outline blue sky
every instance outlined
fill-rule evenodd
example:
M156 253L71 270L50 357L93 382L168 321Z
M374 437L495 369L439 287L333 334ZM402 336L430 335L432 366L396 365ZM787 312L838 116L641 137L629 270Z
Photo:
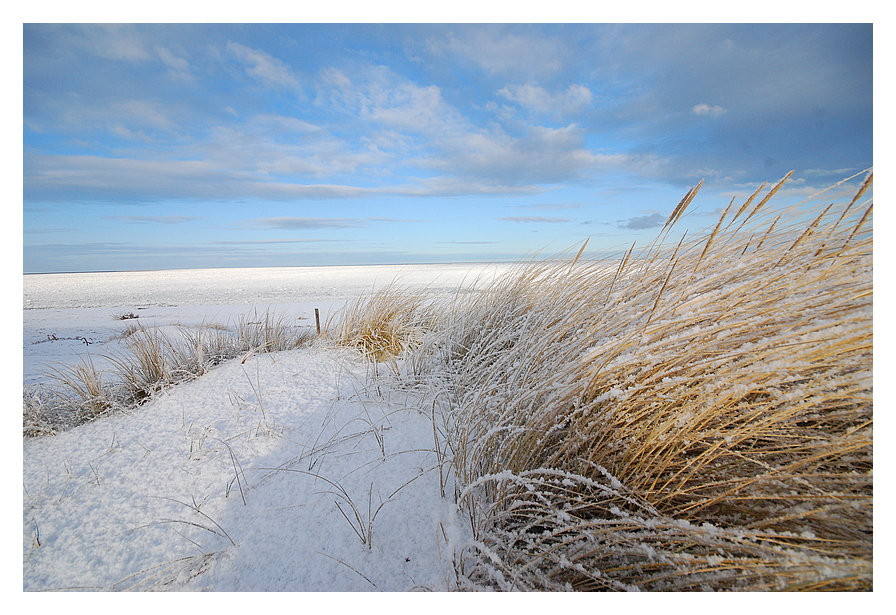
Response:
M586 240L591 251L616 251L651 240L688 188L705 179L690 226L709 227L730 199L795 170L782 198L801 198L872 165L872 26L859 24L531 25L25 25L23 32L23 264L25 272L488 261L515 260L532 252L556 253Z

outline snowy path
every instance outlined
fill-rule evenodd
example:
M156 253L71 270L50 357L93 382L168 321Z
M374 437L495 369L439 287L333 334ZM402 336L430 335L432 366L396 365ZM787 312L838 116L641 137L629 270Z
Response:
M99 589L372 591L443 590L453 587L453 552L469 539L468 530L456 513L450 496L442 499L432 419L427 410L416 409L414 392L397 390L364 391L369 367L349 352L308 349L258 356L221 365L196 381L171 388L129 415L112 416L51 437L24 441L23 577L25 590L80 588Z

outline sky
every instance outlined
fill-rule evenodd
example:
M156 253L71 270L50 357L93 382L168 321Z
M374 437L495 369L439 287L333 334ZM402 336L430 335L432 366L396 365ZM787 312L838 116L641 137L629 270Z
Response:
M775 182L794 169L781 198L800 199L873 165L872 25L868 24L199 24L87 25L23 24L23 268L25 273L241 267L513 261L536 253L555 254L587 243L590 252L612 254L652 239L689 188L705 180L687 225L708 228L734 196L743 200L764 182Z

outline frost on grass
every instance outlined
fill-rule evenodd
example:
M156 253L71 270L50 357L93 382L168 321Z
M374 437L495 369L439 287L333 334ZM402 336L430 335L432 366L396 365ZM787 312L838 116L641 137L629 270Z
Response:
M166 387L191 380L201 376L218 364L239 357L245 359L255 354L296 349L307 345L314 339L310 331L270 312L255 312L241 316L233 329L217 323L204 323L197 327L174 326L160 327L131 323L118 333L124 347L122 351L103 355L103 359L111 365L111 369L97 369L89 352L75 365L49 366L46 370L51 382L47 385L33 385L25 389L23 408L23 432L26 437L50 435L114 412L128 411L154 396Z
M670 240L690 193L655 243L635 254L632 250L615 266L578 259L527 265L466 303L458 303L442 322L440 342L423 347L414 360L448 387L442 398L451 401L449 436L462 500L470 515L476 540L465 573L470 586L485 584L501 589L870 589L872 581L872 242L870 201L861 201L871 174L860 190L834 205L812 205L833 194L780 211L756 193L740 205L731 205L710 233L697 239Z

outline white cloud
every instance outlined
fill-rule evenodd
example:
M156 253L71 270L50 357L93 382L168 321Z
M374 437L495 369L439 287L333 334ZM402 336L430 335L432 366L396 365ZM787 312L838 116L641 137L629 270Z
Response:
M129 215L113 216L103 216L102 219L120 221L133 224L180 224L200 219L202 218L191 216L127 216Z
M193 76L188 62L184 59L177 56L166 47L156 46L154 50L160 59L169 69L169 74L172 78L187 81L192 80Z
M320 126L306 122L297 118L270 113L262 113L257 115L251 120L250 125L266 128L277 134L282 134L285 132L300 133L298 134L314 132L321 130Z
M374 66L349 78L344 72L331 68L321 72L323 87L319 103L327 102L340 111L354 115L361 119L376 122L395 130L407 130L424 133L444 132L465 123L465 119L443 99L441 89L434 85L420 86L396 74L384 66Z
M593 99L592 93L587 87L580 85L570 85L565 91L555 94L551 94L544 87L528 85L509 85L499 90L497 94L517 103L527 110L543 113L565 114L579 111L590 105Z
M705 103L696 104L692 109L693 113L699 116L704 116L718 117L727 113L727 110L720 106L716 105L711 106Z
M583 205L579 203L542 203L544 204L526 205L513 205L509 207L525 209L532 209L546 211L558 210L577 209L583 208Z
M450 35L446 41L429 40L429 51L439 54L447 52L462 56L474 62L487 72L493 74L500 73L513 74L540 75L553 74L562 68L561 50L555 41L536 35L521 35L510 33L501 33L501 26L480 26L466 30L459 36Z
M108 126L109 131L118 136L128 139L133 139L138 137L132 131L120 123L116 123Z
M118 202L142 201L162 199L235 199L253 197L262 199L329 198L354 198L378 193L375 189L340 184L300 183L301 179L277 181L256 171L235 166L234 161L210 159L190 160L156 160L113 158L85 155L28 155L25 159L23 180L26 199L39 201L94 199Z
M486 178L490 181L507 185L554 183L570 180L598 170L627 164L629 160L627 156L594 153L584 147L582 131L575 124L560 128L552 128L540 126L529 126L524 136L516 137L507 134L498 128L468 132L443 143L440 157L428 160L427 164L446 172L468 177Z
M477 195L530 195L543 193L545 189L532 184L510 184L497 181L488 178L462 177L443 175L439 176L421 179L417 184L397 187L389 191L382 192L412 196L452 196Z
M90 50L94 55L110 59L133 62L150 60L152 56L143 39L143 35L133 26L129 25L103 24L95 25L94 24L81 26L81 31L84 35L82 41L84 46Z
M261 51L255 50L233 42L228 42L227 49L248 66L247 72L256 79L272 88L277 89L284 87L298 90L300 86L298 81L291 73L287 65L280 60Z
M648 215L632 217L626 220L620 221L618 223L619 228L624 229L637 230L641 230L660 227L668 220L667 216L657 213Z
M171 116L176 113L175 107L170 107L156 101L147 99L131 99L105 100L100 103L93 104L84 97L76 94L70 94L45 101L44 112L36 121L25 121L31 129L43 132L56 130L66 133L88 130L103 130L122 137L143 141L152 140L146 131L159 130L169 132L175 131L178 127Z
M565 218L557 218L537 216L512 216L510 217L500 217L495 219L502 221L518 223L564 223L572 221Z
M357 228L365 226L365 220L361 219L310 218L304 217L274 217L270 218L261 218L244 221L244 225L250 227L258 227L268 229L292 230L303 229L328 229Z
M147 127L165 130L170 130L175 127L174 123L166 114L162 112L156 104L143 100L122 100L111 105L110 111L124 121Z
M830 177L843 178L847 177L857 170L853 168L842 168L840 169L809 169L802 171L802 174L807 176L822 177Z
M250 240L225 240L210 242L215 245L257 245L280 244L295 244L314 243L347 242L352 240L340 239L332 239L297 238L293 239L272 239Z
M233 172L234 176L254 176L261 180L268 180L273 176L299 181L361 171L365 167L384 164L390 158L375 147L346 141L330 134L323 128L296 118L272 114L260 114L241 124L217 126L210 131L207 139L185 151L189 156L210 161L225 171Z

